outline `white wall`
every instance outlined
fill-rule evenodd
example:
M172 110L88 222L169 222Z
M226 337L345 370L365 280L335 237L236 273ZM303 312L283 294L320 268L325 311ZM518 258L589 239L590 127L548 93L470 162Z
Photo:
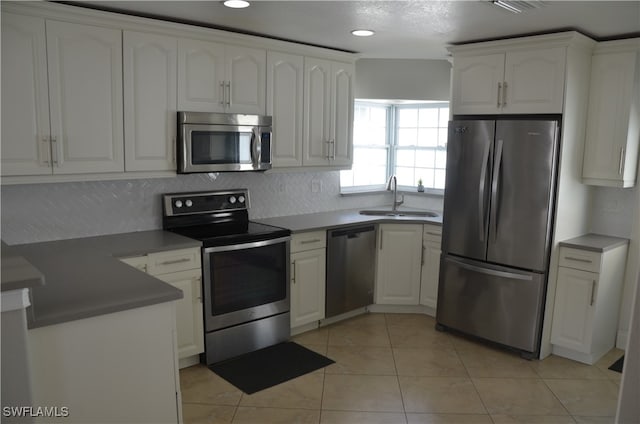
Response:
M450 76L451 64L445 60L395 59L359 59L356 63L355 97L363 99L433 100L450 101Z

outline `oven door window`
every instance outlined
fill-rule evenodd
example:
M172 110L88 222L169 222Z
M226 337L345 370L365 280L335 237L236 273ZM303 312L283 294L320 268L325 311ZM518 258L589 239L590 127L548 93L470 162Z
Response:
M210 253L211 297L211 307L212 315L220 315L282 300L287 297L287 266L286 243L280 243L261 247Z
M211 130L207 131L199 131L195 130L191 132L191 163L196 165L236 163L243 164L252 164L251 153L252 132L218 131Z

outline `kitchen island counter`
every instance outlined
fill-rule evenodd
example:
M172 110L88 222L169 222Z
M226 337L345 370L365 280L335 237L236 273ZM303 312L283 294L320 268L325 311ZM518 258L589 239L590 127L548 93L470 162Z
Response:
M31 289L31 306L27 311L27 322L30 329L92 317L170 301L182 298L182 292L168 284L163 282L120 261L120 257L135 256L155 252L181 249L201 246L198 241L161 230L157 230L28 244L10 246L2 250L2 258L22 257L42 274L44 281L43 285L33 285Z
M387 216L365 215L360 214L360 209L351 209L316 213L257 219L255 221L263 224L286 228L290 229L294 233L318 230L323 230L342 226L355 225L363 223L410 223L442 225L442 215L440 214L436 217L396 216ZM412 211L418 209L408 209L400 207L398 211ZM374 209L385 210L385 207L379 207ZM391 207L387 207L389 211Z

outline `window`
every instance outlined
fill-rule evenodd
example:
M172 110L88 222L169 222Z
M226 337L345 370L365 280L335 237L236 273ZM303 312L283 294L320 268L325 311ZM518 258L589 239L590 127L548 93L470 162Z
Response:
M341 188L343 192L373 191L383 189L389 176L396 174L400 188L413 191L421 179L425 189L438 192L444 189L445 181L447 132L449 109L447 102L399 103L375 103L363 101L356 101L354 107L354 158L352 170L341 172Z

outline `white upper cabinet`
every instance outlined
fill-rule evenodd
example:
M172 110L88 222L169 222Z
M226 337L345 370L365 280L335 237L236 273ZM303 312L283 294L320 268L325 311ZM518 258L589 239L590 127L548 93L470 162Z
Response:
M601 43L593 56L591 75L589 101L583 168L583 181L587 184L617 187L631 187L635 185L638 155L638 146L640 135L640 65L639 61L640 39Z
M266 50L242 47L189 39L180 39L178 45L178 109L182 111L221 112L259 114L265 114L266 76Z
M114 172L124 172L123 135L122 35L120 30L55 21L46 21L52 152L54 166L52 172L62 174Z
M44 20L40 18L3 13L2 38L3 69L2 76L2 175L26 175L124 172L122 90L122 42L121 31L99 27Z
M305 58L304 103L304 120L303 165L320 166L332 165L349 167L352 163L353 92L355 65L313 58Z
M304 60L303 56L269 51L267 55L267 95L266 114L273 117L272 128L273 132L272 153L272 163L274 167L294 167L302 165L303 103L303 92Z
M125 118L124 127L126 160L125 167L127 171L154 171L175 170L175 146L177 111L177 39L160 35L125 31L123 36L124 72L124 104Z
M46 62L46 45L45 22L42 18L24 16L6 13L2 17L2 109L1 142L2 175L36 175L52 173L50 144L49 139L50 132L47 73Z
M454 55L452 90L452 105L454 114L545 114L562 113L564 94L566 47L555 47L545 48L520 49L503 53Z

